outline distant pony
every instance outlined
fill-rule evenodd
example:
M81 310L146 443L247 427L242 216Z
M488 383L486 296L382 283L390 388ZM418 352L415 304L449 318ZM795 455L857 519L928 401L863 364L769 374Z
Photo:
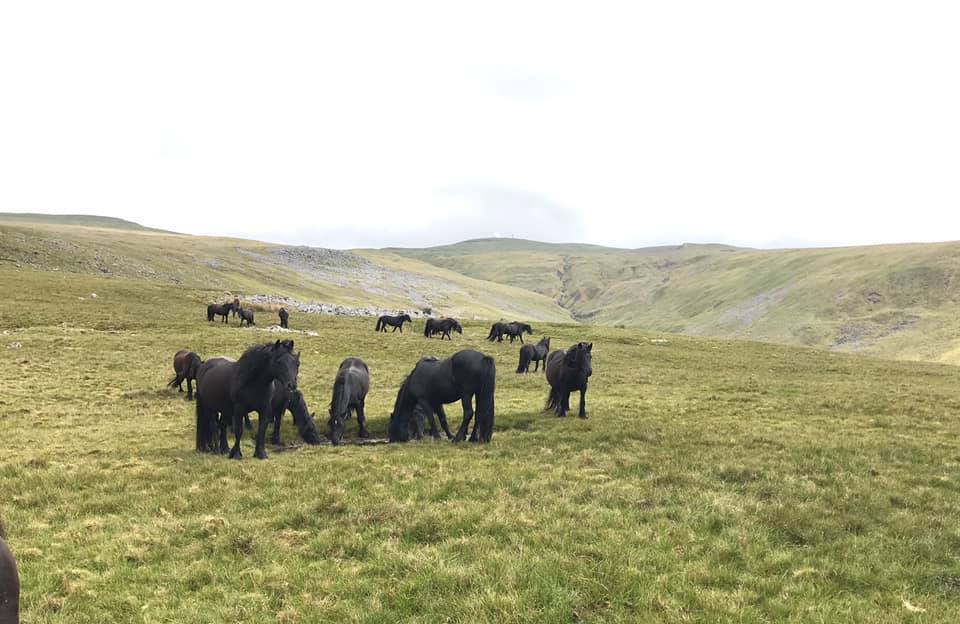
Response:
M535 361L535 373L539 370L540 361L544 361L544 367L546 370L546 359L549 352L550 344L550 337L544 337L539 341L537 345L525 345L520 349L517 373L528 373L530 363Z
M330 440L335 445L341 444L346 423L351 418L351 411L356 413L359 428L358 437L363 438L370 437L366 426L364 409L366 396L369 390L369 368L363 360L351 357L344 360L340 366L334 382L329 414Z
M470 438L470 442L491 442L494 424L496 372L493 358L473 350L463 350L446 359L422 358L400 386L389 424L389 441L404 442L410 440L411 420L416 419L415 412L418 405L430 420L432 436L439 437L433 417L436 412L447 438L458 443L465 438L470 422L476 413L476 420ZM452 436L442 405L460 401L463 408L463 420L457 434ZM476 396L476 412L472 406Z
M240 308L238 312L238 316L240 317L240 326L242 327L244 322L246 321L248 327L254 325L255 325L254 318L254 312L252 308Z
M437 334L441 334L441 339L446 338L452 341L451 331L455 331L462 335L462 327L456 319L449 318L437 319L430 318L426 320L424 332L424 336L429 338Z
M517 322L506 323L498 322L493 324L487 338L491 342L495 341L502 342L504 336L509 336L511 345L517 337L523 345L524 342L522 337L522 333L533 334L532 328L529 324Z
M286 329L288 328L288 324L289 314L285 308L281 307L278 312L279 317L280 321L280 327Z
M546 365L546 378L551 387L545 409L554 410L557 416L563 417L570 408L569 398L572 391L580 391L579 418L587 418L585 406L585 397L588 379L592 374L592 343L580 342L565 351L560 349L549 354Z
M229 302L224 304L210 304L207 308L207 314L208 322L213 322L215 316L223 316L223 323L227 323L231 311L235 311L234 303Z
M193 384L202 361L198 354L188 350L180 350L174 355L173 366L175 373L175 377L168 383L168 387L178 387L179 392L183 392L182 384L185 380L187 383L187 400L193 400Z
M241 304L239 298L235 297L232 303L233 307L233 316L237 316L238 312L241 308Z
M408 322L412 323L412 319L408 314L404 313L404 314L396 316L383 315L378 318L376 326L376 331L381 332L386 332L386 328L388 325L393 327L393 332L396 332L399 328L401 335L403 332L403 323Z

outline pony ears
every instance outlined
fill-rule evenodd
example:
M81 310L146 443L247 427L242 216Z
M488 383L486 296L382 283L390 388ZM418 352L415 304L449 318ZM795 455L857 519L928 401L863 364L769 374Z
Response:
M588 352L592 352L592 348L593 344L592 342L590 343L586 343L586 349Z
M293 350L294 344L294 340L282 340L284 341L276 340L274 347L283 347L291 351Z

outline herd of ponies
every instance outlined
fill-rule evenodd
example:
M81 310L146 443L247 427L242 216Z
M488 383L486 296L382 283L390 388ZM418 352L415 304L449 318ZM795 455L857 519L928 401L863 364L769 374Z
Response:
M259 417L254 456L266 460L265 437L268 425L273 422L272 442L279 445L281 417L289 410L301 438L308 444L321 444L322 437L297 383L300 361L292 340L279 340L249 347L238 360L218 356L205 361L189 349L176 352L173 363L175 376L168 385L183 392L182 383L187 382L187 399L196 401L196 451L225 454L234 459L242 458L240 443L244 429L254 427L248 413L256 411ZM492 357L468 348L443 359L426 357L419 360L400 385L388 427L390 443L423 438L425 420L429 421L431 437L439 438L435 414L447 438L453 441L491 442L494 427L496 368ZM547 406L559 416L567 415L571 391L580 391L579 416L586 419L585 399L587 382L592 373L592 343L581 342L568 349L550 352L550 339L545 337L536 345L524 344L516 373L527 373L532 362L538 372L541 361L550 387ZM360 438L368 438L363 404L370 386L370 369L361 358L349 357L342 361L333 383L326 437L335 445L342 443L347 421L355 414ZM16 561L0 535L0 624L19 622L20 584ZM226 323L231 313L248 325L254 325L253 309L241 307L239 299L223 304L211 304L207 310L208 322L220 315ZM524 323L494 323L487 337L491 341L502 342L505 336L523 343L523 334L533 335L531 326ZM428 318L425 323L424 336L452 340L451 332L464 333L457 320ZM458 401L462 403L463 419L456 433L450 432L443 406ZM376 329L379 333L389 326L402 333L404 323L414 323L408 314L378 317ZM280 326L288 329L289 313L283 308L279 309ZM230 430L235 438L231 448L227 442Z
M294 350L294 340L279 340L251 346L236 360L220 356L206 360L188 349L176 352L173 362L175 376L168 385L183 391L182 384L187 383L187 400L195 400L197 452L224 454L233 459L242 459L241 442L244 430L255 428L248 414L257 412L254 457L267 459L266 432L272 422L271 443L279 445L282 416L289 410L299 434L306 444L321 444L325 436L334 446L343 443L347 422L356 417L358 438L370 438L366 425L365 401L370 385L370 367L359 357L344 358L333 381L326 433L322 435L298 385L300 354ZM467 348L447 358L424 357L418 360L400 385L388 425L388 442L403 442L424 437L424 422L429 422L429 436L440 438L437 422L450 441L491 442L495 417L496 366L492 356ZM486 340L499 342L521 340L517 373L528 373L532 363L537 373L542 365L550 388L546 408L563 417L570 409L570 393L580 392L579 417L586 418L585 394L592 371L592 343L581 342L565 350L550 351L550 337L544 337L536 345L524 344L523 334L533 335L532 326L519 322L499 322L492 324ZM210 304L207 309L208 322L221 315L226 323L232 313L251 326L254 322L252 309L244 308L237 298L224 304ZM453 318L427 318L424 325L424 336L452 340L452 333L464 334L461 324ZM395 316L383 315L376 320L375 331L386 332L388 327L403 334L404 323L414 324L409 314L402 313ZM450 429L443 406L460 401L464 417L455 434ZM289 312L283 308L278 311L282 328L289 328Z

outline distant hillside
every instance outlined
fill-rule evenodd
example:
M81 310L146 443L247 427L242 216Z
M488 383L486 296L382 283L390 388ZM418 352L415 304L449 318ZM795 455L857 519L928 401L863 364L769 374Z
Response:
M102 216L88 215L24 213L0 213L0 223L8 222L42 224L47 225L65 225L150 232L156 232L171 233L166 231L143 226L137 223L119 218Z
M305 302L313 301L357 307L416 310L429 308L437 313L467 318L571 321L569 313L546 296L518 288L461 275L415 259L378 251L353 252L306 247L278 245L238 239L187 236L134 227L107 228L104 224L127 223L120 220L74 217L75 224L30 222L0 219L0 269L54 271L158 282L199 291L201 298L218 299L225 293L281 295Z
M687 245L630 250L574 245L555 245L507 239L487 239L434 248L395 251L470 276L520 287L551 297L581 322L632 325L652 330L787 343L900 358L960 362L960 243L916 244L845 248L765 251L714 245Z

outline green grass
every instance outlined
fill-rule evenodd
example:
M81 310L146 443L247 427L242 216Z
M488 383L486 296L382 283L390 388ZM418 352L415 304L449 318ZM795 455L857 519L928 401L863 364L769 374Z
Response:
M22 569L24 622L672 622L954 622L960 615L960 443L960 388L955 367L888 360L750 342L664 335L606 327L535 324L559 346L592 339L595 373L588 396L589 420L558 419L541 412L547 387L541 375L515 376L518 347L485 343L486 323L469 322L452 344L426 340L419 333L376 335L369 320L293 315L291 325L319 335L294 335L303 358L300 384L312 409L323 414L338 361L351 354L365 358L373 371L368 410L373 435L383 435L397 386L419 356L476 347L495 356L499 368L494 443L481 447L443 443L303 448L256 461L247 436L242 463L194 453L192 405L164 387L177 348L237 356L248 345L276 335L201 321L206 290L152 281L0 268L1 379L0 410L0 518ZM284 423L285 442L296 441L288 416Z

